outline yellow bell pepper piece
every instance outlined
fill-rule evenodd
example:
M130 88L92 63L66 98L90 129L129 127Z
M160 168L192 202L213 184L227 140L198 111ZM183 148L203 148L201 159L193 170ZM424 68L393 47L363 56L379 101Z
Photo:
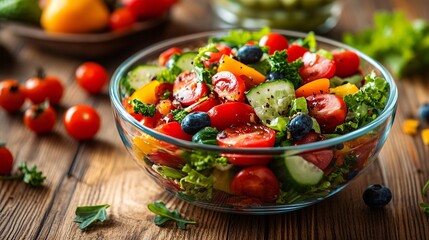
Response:
M87 33L102 30L108 26L110 14L108 9L103 0L49 0L43 10L41 18L41 25L43 29L49 32L74 33Z
M226 55L223 55L222 60L221 58L220 63L217 71L219 72L224 71L228 71L232 73L237 76L241 76L240 77L244 76L244 81L246 82L246 86L255 86L265 81L265 76L256 70L230 57Z
M415 135L417 132L419 125L419 121L414 119L408 119L404 121L402 125L402 129L403 133L410 135Z
M157 87L161 84L158 80L153 80L134 92L130 97L129 99L131 100L136 99L146 104L155 104L158 102L158 98L156 93Z
M429 145L429 129L424 129L423 131L422 129L421 135L423 142L425 145Z
M337 87L333 88L330 89L330 93L332 93L342 98L344 98L346 95L353 94L359 91L359 90L356 85L350 83L346 83L348 84L341 85Z

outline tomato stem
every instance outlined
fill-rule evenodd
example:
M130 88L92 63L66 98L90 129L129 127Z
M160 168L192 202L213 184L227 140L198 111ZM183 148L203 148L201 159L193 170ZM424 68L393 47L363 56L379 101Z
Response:
M38 67L36 71L36 74L37 78L41 79L42 80L46 77L46 73L44 69L42 68L44 67Z

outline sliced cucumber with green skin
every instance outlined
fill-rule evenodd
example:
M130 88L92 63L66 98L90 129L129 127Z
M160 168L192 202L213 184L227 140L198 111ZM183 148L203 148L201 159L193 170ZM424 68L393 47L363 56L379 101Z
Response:
M295 99L295 91L294 87L292 83L288 81L279 80L277 81L272 81L263 83L252 88L249 91L246 95L246 97L249 103L254 109L256 114L264 124L268 124L274 119L280 116L285 116L288 114L290 105L293 99Z
M274 168L277 175L283 184L283 187L287 188L291 188L304 189L311 186L317 185L322 179L324 175L324 172L316 166L302 157L300 156L289 156L282 159L276 159Z
M193 62L198 53L196 52L186 52L182 54L181 54L173 64L177 67L181 69L183 71L192 71L194 68Z
M140 88L151 81L166 68L164 67L153 65L139 65L130 71L127 75L125 79L123 84L129 86L128 94L129 93L130 94L136 90Z

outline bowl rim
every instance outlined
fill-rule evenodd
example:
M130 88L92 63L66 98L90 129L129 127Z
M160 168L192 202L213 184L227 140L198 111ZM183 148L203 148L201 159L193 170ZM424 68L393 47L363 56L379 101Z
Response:
M264 154L272 155L273 154L283 154L287 152L291 154L334 146L343 143L361 136L369 132L377 127L393 114L396 108L398 97L398 89L392 76L386 68L379 62L358 50L341 42L324 37L316 35L317 42L327 44L339 48L351 50L355 51L359 57L375 67L388 83L390 88L388 100L384 109L378 117L363 127L343 135L325 140L301 145L280 147L262 148L244 148L222 147L213 145L201 144L179 139L165 135L141 124L126 111L120 99L119 92L119 85L122 78L129 70L129 68L135 64L143 57L156 51L177 45L204 39L205 38L227 34L229 30L238 29L236 28L208 31L181 36L165 40L142 49L127 59L117 67L112 76L109 88L109 93L112 104L120 117L132 125L139 130L157 139L186 149L195 150L212 151L226 153L255 154L257 155ZM304 38L309 33L279 29L271 29L271 32L276 32L284 35L290 38ZM256 31L259 29L239 28L250 31Z

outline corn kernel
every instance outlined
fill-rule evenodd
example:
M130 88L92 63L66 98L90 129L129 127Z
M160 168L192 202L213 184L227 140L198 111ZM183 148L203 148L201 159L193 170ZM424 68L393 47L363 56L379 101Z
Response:
M419 121L414 119L408 119L404 121L402 125L402 129L403 133L410 135L415 135L417 132L419 125Z
M421 136L423 141L425 145L429 145L429 129L424 129L423 131L422 129Z

